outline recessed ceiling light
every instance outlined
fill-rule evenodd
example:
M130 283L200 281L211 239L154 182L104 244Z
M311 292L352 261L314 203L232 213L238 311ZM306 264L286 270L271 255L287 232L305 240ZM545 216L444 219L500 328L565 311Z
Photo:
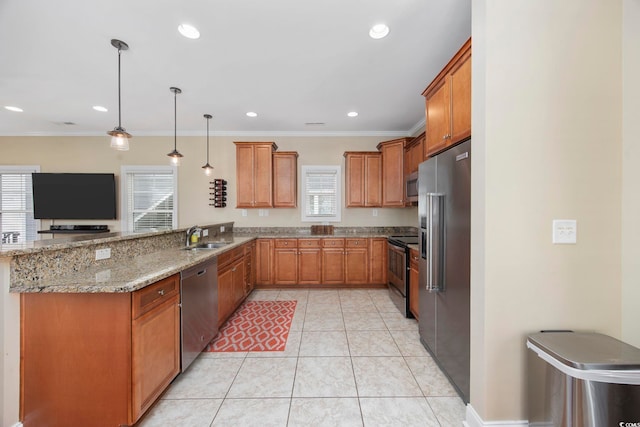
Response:
M191 25L187 24L180 24L178 27L179 32L185 37L191 39L197 39L200 37L200 33L198 29Z
M386 37L389 33L389 28L387 25L383 24L375 24L370 30L369 34L371 38L376 39L380 39Z
M95 110L101 112L108 112L108 109L102 106L99 106L97 105L92 107Z
M19 108L20 107L10 106L5 106L4 108L10 111L17 112L23 112L23 109Z
M346 114L348 115L346 116L351 117L357 117L358 115L358 113L354 111L352 111Z
M258 114L254 112L248 112L245 114L249 117L257 117Z

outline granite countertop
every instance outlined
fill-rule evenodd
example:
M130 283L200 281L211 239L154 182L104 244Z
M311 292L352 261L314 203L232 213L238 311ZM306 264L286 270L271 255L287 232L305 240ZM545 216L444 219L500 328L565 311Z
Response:
M216 249L198 250L186 250L178 247L159 251L136 257L125 263L115 263L104 266L95 266L43 283L37 281L20 286L12 286L9 292L22 293L28 292L77 293L107 293L130 292L143 288L148 285L212 258L230 249L234 248L254 239L256 237L247 237L233 236L224 247Z
M45 279L38 278L10 284L10 292L17 293L35 292L86 293L106 293L131 292L205 261L256 238L385 238L394 233L388 231L362 228L356 229L340 230L334 234L312 234L307 230L290 229L274 231L267 228L255 229L223 234L210 240L206 239L203 242L223 239L228 244L222 248L202 250L185 250L181 247L173 247L166 249L161 249L128 258L126 262L110 262L97 264L58 276ZM141 234L127 233L114 233L81 239L67 238L46 241L42 243L32 242L24 247L0 247L0 256L38 255L46 251L77 248L94 244L124 241L142 237L155 236L183 230L171 230L166 232L158 232Z

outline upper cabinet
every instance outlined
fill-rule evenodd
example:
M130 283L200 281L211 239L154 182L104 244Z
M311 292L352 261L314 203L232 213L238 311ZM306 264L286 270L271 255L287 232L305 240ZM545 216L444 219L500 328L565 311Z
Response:
M272 142L234 142L236 146L236 158L237 208L297 207L297 152L275 152L278 146Z
M426 89L423 93L426 100L426 135L425 150L426 158L468 138L471 134L471 39L469 39L456 54L447 65Z
M425 136L424 132L418 136L417 136L410 141L405 148L405 156L404 160L405 176L410 174L418 171L418 167L421 162L425 160L424 150Z
M404 159L404 150L406 145L410 138L402 138L379 143L377 147L382 153L382 190L383 194L382 203L382 207L405 207L405 201Z
M346 202L346 207L382 207L382 157L380 152L344 152L346 177L345 176L346 189L345 196Z
M297 205L297 162L298 152L275 152L273 155L273 208L295 208Z

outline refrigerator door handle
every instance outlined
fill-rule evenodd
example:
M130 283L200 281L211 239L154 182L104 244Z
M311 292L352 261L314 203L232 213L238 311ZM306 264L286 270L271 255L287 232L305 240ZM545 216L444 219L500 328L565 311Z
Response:
M443 269L444 265L444 199L444 194L436 193L427 193L427 209L428 207L426 240L427 252L427 278L426 289L430 292L440 292L444 291Z

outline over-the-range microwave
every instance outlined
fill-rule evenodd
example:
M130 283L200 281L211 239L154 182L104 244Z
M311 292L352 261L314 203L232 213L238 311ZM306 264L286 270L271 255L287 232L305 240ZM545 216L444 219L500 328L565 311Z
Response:
M407 201L412 202L416 202L417 204L418 198L418 172L414 172L406 176L405 183L405 188Z

